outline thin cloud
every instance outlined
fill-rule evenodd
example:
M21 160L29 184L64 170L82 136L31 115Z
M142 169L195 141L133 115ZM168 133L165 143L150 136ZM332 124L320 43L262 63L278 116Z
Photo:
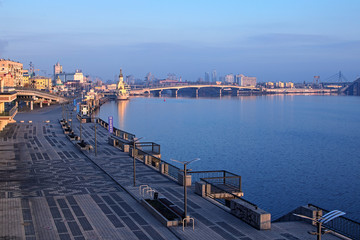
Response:
M279 44L296 44L294 45L303 44L317 44L327 42L331 42L335 41L331 38L326 36L321 35L305 34L299 34L279 33L272 33L268 34L265 34L248 37L247 40L250 42L256 43Z

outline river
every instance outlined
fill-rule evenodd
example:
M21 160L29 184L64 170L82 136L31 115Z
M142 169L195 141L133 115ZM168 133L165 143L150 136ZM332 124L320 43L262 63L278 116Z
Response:
M98 113L101 118L107 121L108 116L114 116L114 126L134 134L138 137L144 137L143 141L152 141L161 145L162 159L171 162L170 158L181 160L190 160L198 157L202 159L190 165L193 170L213 170L224 169L242 176L244 198L255 203L265 210L271 212L273 220L301 205L312 203L329 210L337 209L347 212L347 217L360 221L360 98L347 96L297 95L267 95L265 96L252 96L209 98L170 98L140 97L121 102L109 102L103 105Z

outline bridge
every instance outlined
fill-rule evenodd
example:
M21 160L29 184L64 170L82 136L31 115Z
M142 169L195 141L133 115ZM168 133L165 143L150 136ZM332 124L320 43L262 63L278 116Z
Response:
M349 95L360 96L360 78L357 79L352 83L346 87L341 90L341 92L347 95Z
M42 107L43 103L47 103L49 106L51 102L56 102L63 103L68 101L68 99L64 97L54 94L46 92L33 89L21 88L16 88L16 90L17 100L21 100L25 102L26 102L27 106L30 102L30 107L32 111L33 107L33 103L35 102L40 104L40 107Z
M236 90L238 96L241 90L246 91L244 90L251 91L260 91L260 88L259 88L252 86L247 86L225 85L208 85L194 84L190 84L192 85L187 85L167 86L159 87L145 88L136 90L132 90L129 92L133 95L140 95L154 93L161 97L162 90L163 91L169 90L173 92L173 96L177 97L178 95L178 91L184 89L194 89L195 91L195 96L198 97L199 95L199 90L205 88L214 88L219 90L219 95L222 96L222 92L225 90Z

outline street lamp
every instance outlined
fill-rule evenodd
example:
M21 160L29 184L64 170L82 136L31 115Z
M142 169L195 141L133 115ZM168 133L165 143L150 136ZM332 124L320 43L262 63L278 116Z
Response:
M181 161L173 159L169 159L171 160L180 163L184 165L184 171L183 169L184 174L183 178L184 194L184 218L188 218L187 213L187 178L187 165L193 162L198 161L201 159L199 158L195 158L195 159L188 161Z
M82 139L82 113L80 110L80 142Z
M322 216L318 216L314 218L298 214L293 213L293 215L298 217L311 220L315 222L316 222L317 227L317 231L315 232L308 232L313 235L317 235L317 240L321 240L322 236L322 234L325 234L331 231L322 231L323 226L322 225L334 219L343 215L346 213L338 210L334 210ZM319 212L320 211L317 211L317 216Z
M95 138L95 156L97 156L97 139L96 130L96 126L98 118L94 117L94 124Z
M133 153L132 151L133 157L133 184L135 188L136 186L136 165L135 152L136 144L139 140L143 138L144 137L139 138L135 138L135 136L132 141L133 147Z

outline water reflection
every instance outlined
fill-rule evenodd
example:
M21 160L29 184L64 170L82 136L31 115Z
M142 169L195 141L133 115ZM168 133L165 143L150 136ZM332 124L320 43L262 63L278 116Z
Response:
M124 129L125 127L125 119L126 109L129 103L129 101L116 101L117 109L118 120L117 125L118 127L119 125L120 129Z

